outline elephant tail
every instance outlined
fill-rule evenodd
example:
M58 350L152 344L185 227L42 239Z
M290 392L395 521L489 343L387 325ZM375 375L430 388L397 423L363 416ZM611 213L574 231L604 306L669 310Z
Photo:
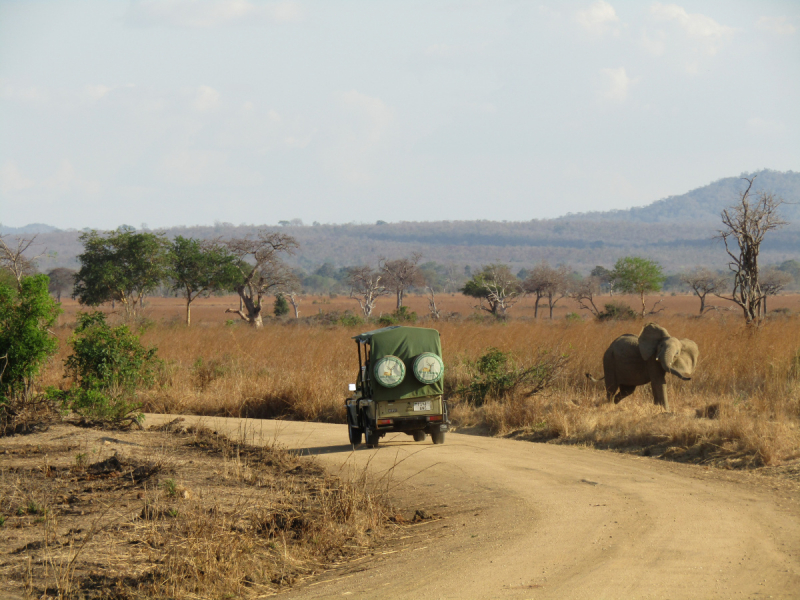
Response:
M586 372L585 374L588 379L594 382L598 382L602 381L605 377L604 376L598 379L594 378L590 373Z

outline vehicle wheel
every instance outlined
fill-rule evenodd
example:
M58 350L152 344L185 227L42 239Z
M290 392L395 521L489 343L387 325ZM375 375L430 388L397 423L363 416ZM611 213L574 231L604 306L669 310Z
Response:
M378 446L379 441L380 437L377 431L375 431L369 428L364 429L365 442L367 447L374 448Z
M435 431L431 433L432 440L434 444L443 444L445 440L445 432L439 431Z
M421 431L414 431L413 434L413 438L415 442L421 442L425 440L426 436L425 432L420 430Z
M350 416L348 410L347 420L349 440L352 445L360 445L362 441L362 437L363 431L359 428L355 426L351 422Z
M353 445L360 445L362 441L362 431L359 429L348 424L348 430L350 443Z

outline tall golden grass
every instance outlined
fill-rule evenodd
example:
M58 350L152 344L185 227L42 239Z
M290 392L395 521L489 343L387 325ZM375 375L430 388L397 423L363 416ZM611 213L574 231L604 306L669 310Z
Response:
M746 328L739 313L729 312L702 318L671 314L652 318L677 337L693 339L700 347L700 360L691 383L668 378L671 413L654 406L648 385L617 405L606 404L603 385L589 382L584 374L602 375L602 355L609 343L622 333L639 333L642 322L613 322L517 319L504 321L467 319L419 324L438 328L442 336L446 376L453 417L460 426L484 426L492 433L616 448L637 448L643 452L707 462L721 461L733 465L774 465L800 456L800 317L779 315L757 329ZM142 393L146 411L344 422L344 399L357 371L357 357L352 335L376 326L351 327L314 325L292 319L253 330L243 325L206 322L188 329L177 320L152 326L141 335L144 343L157 346L165 364L158 385ZM568 354L569 362L549 392L529 398L521 392L474 408L452 393L469 382L468 364L492 346L511 353L522 364L529 364L543 350ZM44 378L45 385L61 382L61 360L55 360ZM70 330L67 318L59 333L66 340ZM62 361L69 349L62 343Z

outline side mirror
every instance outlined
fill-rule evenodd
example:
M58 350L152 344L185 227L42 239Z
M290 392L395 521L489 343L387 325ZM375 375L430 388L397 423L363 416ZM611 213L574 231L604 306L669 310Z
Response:
M354 392L352 391L356 391L356 384L352 383L350 384L349 385L349 391Z

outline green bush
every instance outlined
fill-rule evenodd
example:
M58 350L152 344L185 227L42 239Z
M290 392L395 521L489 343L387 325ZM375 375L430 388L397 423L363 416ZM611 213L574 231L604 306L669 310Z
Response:
M476 361L466 363L472 377L470 384L455 392L476 406L481 406L486 400L499 399L518 390L526 389L530 397L548 387L567 363L567 355L542 351L531 366L518 366L511 354L492 347Z
M416 322L418 317L416 312L410 311L407 306L401 306L394 311L389 315L383 315L378 319L378 323L383 326L388 326L406 323L412 323Z
M604 305L604 311L599 314L597 318L600 320L635 320L639 315L629 306L619 302L612 302Z
M13 400L27 400L33 390L33 381L47 359L58 350L58 340L47 331L54 323L61 310L55 301L48 293L49 279L45 274L22 278L19 291L0 282L0 405L4 405Z
M283 294L280 293L276 295L273 310L275 317L281 317L287 315L290 311L288 302Z
M364 323L364 319L359 316L359 315L351 313L348 311L341 315L338 320L341 325L348 327L353 327L365 324Z
M570 312L565 315L565 319L567 323L578 323L582 321L582 316L579 314L575 312Z
M139 420L139 404L135 401L136 389L152 384L161 361L156 358L157 349L144 347L137 336L125 325L110 327L102 312L78 313L78 324L70 340L73 352L65 361L66 377L73 378L74 383L71 389L60 394L67 407L90 418L118 422L128 419Z

